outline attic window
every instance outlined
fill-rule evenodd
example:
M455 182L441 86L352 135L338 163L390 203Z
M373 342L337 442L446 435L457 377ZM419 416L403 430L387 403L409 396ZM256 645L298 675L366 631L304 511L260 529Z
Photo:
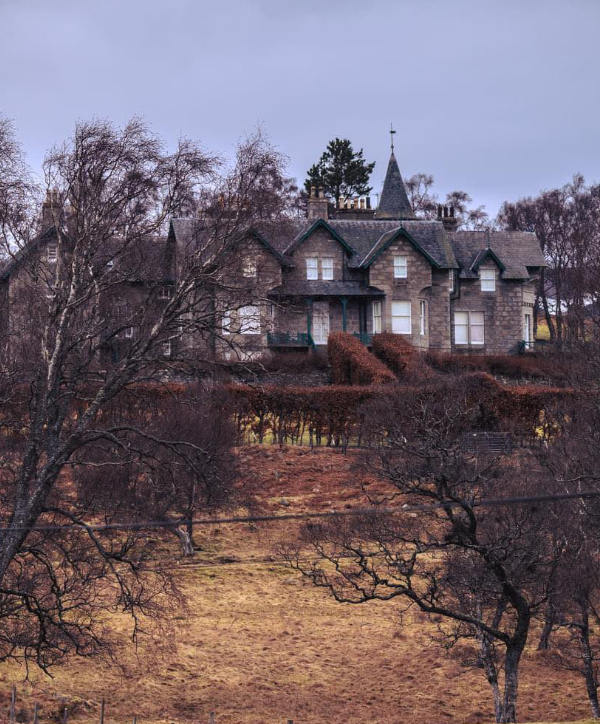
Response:
M401 255L399 256L394 256L394 278L407 278L407 274L408 258L406 255Z
M242 272L244 277L248 278L252 278L257 276L257 264L255 259L245 259Z
M322 280L333 280L334 276L333 263L333 257L324 257L321 259L322 275Z
M56 263L57 259L57 245L54 243L52 243L47 245L47 261L52 263Z
M318 280L318 257L306 257L306 280Z
M163 286L165 287L160 287L158 293L158 298L161 299L170 299L171 297L172 291L171 287L169 287Z
M496 289L496 273L494 269L481 269L480 272L481 287L481 291L490 292L494 292Z

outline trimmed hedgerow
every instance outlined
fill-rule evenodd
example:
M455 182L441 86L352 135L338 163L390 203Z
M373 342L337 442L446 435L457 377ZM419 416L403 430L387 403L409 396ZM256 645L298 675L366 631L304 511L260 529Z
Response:
M343 332L329 334L328 345L328 353L334 384L361 385L376 385L394 382L396 378L390 369L372 354L368 350L356 337Z
M550 379L561 384L567 379L561 360L538 357L531 355L469 355L444 353L432 351L427 351L424 356L425 362L438 372L446 373L485 372L510 378L523 379Z
M371 386L365 387L337 385L318 387L286 387L267 385L259 388L246 385L229 385L228 390L234 401L235 417L240 443L248 439L248 434L257 442L271 441L281 444L347 445L350 438L360 442L362 429L361 407L366 401L383 392L381 387Z

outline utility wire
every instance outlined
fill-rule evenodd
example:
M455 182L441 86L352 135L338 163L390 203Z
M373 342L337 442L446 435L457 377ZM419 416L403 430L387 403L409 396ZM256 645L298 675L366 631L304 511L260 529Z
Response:
M230 524L243 524L261 522L300 520L346 517L371 514L399 514L440 509L461 508L465 504L458 501L445 502L417 505L406 505L392 507L376 506L355 508L338 511L314 511L276 515L255 515L220 518L205 518L193 519L141 521L133 523L93 524L79 523L70 523L63 525L45 525L0 527L0 533L7 531L62 531L70 529L95 532L113 530L139 530L159 528L170 528L190 525L203 526ZM523 504L593 498L600 497L600 491L585 491L574 493L550 494L534 496L516 496L484 499L470 503L471 507L493 507L516 506Z

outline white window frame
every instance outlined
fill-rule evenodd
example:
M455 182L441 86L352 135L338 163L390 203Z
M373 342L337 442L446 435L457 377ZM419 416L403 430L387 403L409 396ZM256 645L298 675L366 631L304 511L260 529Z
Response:
M321 257L321 272L323 280L334 280L334 261L333 257ZM327 265L324 263L327 262Z
M257 275L257 263L256 259L252 258L245 258L243 265L242 273L245 278L255 278Z
M131 327L126 327L123 332L123 336L126 338L130 339L134 337L134 330L133 326L129 326Z
M404 279L408 277L408 255L394 255L394 278L399 279Z
M373 334L377 334L382 332L382 301L374 301L372 304L372 314L373 330Z
M168 340L162 343L162 355L165 357L171 357L172 351L172 340Z
M56 263L58 256L58 248L56 243L48 243L46 250L46 258L49 263Z
M246 305L238 309L239 333L242 334L256 335L261 334L260 309L257 305Z
M231 312L226 310L223 314L221 324L222 332L225 336L231 334Z
M306 280L319 280L318 265L318 257L306 257Z
M480 269L480 275L481 291L486 292L496 292L496 269Z
M533 316L531 311L525 311L523 319L523 334L524 332L523 340L525 344L525 349L529 349L533 348Z
M163 300L170 299L172 295L172 288L168 286L161 286L159 289L158 294L158 298Z
M420 335L425 337L426 333L426 319L427 309L425 300L419 300L420 326Z
M450 268L449 273L449 291L450 293L454 293L455 289L455 270Z
M455 345L468 346L483 346L485 343L485 317L484 312L476 311L455 311L454 316L454 341ZM478 335L476 333L477 329L481 329L481 340L475 339ZM464 333L459 335L459 329Z
M412 334L412 306L410 301L403 301L397 300L391 302L392 312L392 332L397 334L410 335Z

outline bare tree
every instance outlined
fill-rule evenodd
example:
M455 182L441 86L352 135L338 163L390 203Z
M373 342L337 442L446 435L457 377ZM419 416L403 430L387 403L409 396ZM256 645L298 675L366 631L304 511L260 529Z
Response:
M542 270L536 304L543 311L551 338L557 342L570 341L585 337L585 329L591 318L597 318L600 310L600 276L598 270L598 262L600 246L600 185L586 186L583 176L576 174L571 182L559 189L546 190L534 198L528 197L513 203L506 202L499 212L497 223L504 229L528 231L536 233L548 262L548 270Z
M420 218L435 219L440 201L438 195L433 192L434 178L431 174L416 173L407 180L405 184L410 203L414 211ZM471 208L472 199L470 195L463 191L452 191L446 195L444 203L454 208L458 224L457 228L465 230L483 230L490 227L490 219L483 206Z
M515 722L520 661L527 642L532 622L552 591L555 570L563 557L564 543L549 530L547 512L538 506L482 507L482 500L535 491L538 483L530 467L524 476L518 463L502 455L474 454L465 447L464 433L478 428L481 402L485 400L485 389L474 390L470 381L457 379L446 382L430 382L427 388L407 390L369 407L365 418L372 420L371 447L362 464L365 474L390 483L390 494L370 497L374 506L405 505L427 506L415 513L359 515L340 523L306 525L301 544L286 551L287 561L319 587L326 589L339 602L358 604L374 600L401 601L441 620L438 631L447 647L467 638L477 643L480 663L492 692L497 722Z
M234 163L229 168L188 140L181 140L172 152L136 118L120 130L104 120L78 124L72 139L54 149L45 160L46 197L41 225L36 209L41 190L32 184L8 124L0 125L0 240L6 260L1 281L2 343L0 389L2 408L0 487L0 658L20 658L46 669L58 659L73 652L87 656L106 649L108 642L101 613L120 609L132 615L134 636L144 616L155 616L173 600L174 587L159 562L151 563L153 546L145 531L135 527L149 516L166 523L188 520L195 510L224 505L231 492L231 460L226 450L227 424L219 424L219 408L207 398L201 405L191 392L173 397L173 376L194 376L214 365L215 340L222 332L215 300L225 294L241 305L251 292L243 282L240 250L265 196L265 178L275 174L280 157L259 133L239 145ZM192 231L184 242L167 233L169 218L193 215ZM147 401L132 407L131 397Z

